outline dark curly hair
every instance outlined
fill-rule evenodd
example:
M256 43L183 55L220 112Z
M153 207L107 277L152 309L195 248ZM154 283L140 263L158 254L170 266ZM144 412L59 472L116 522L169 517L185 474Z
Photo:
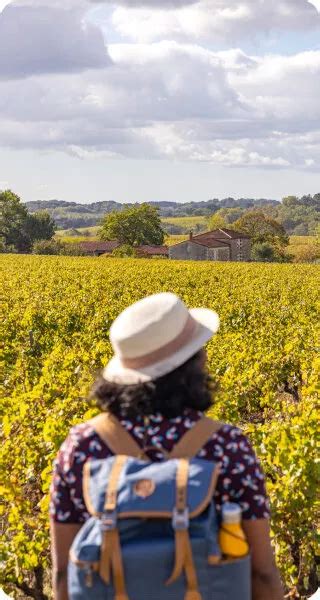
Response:
M203 365L203 355L201 350L178 368L162 377L150 382L131 385L124 385L108 382L100 375L93 386L90 398L96 400L95 404L103 411L107 411L118 417L132 419L137 417L145 417L160 412L165 418L174 418L179 416L188 408L205 412L213 403L213 395L217 388Z

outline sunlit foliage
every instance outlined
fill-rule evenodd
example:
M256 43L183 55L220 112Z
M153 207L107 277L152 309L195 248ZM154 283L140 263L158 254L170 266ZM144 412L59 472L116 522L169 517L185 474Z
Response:
M315 582L315 529L313 507L316 495L315 461L317 360L316 350L319 267L315 265L286 265L178 262L150 260L2 255L0 259L4 308L3 355L4 378L2 388L3 443L1 460L3 488L0 584L13 593L45 600L50 593L44 582L50 567L48 548L48 492L52 461L70 426L93 414L85 399L95 375L112 355L108 335L112 321L123 308L146 295L161 291L174 291L190 306L206 306L215 309L221 316L221 331L207 346L211 375L221 384L212 414L242 427L249 436L260 458L267 477L272 509L272 532L278 560L290 597L305 598Z

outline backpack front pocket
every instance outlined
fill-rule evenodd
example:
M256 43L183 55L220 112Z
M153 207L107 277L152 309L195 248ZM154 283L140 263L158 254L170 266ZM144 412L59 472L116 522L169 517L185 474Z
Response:
M113 594L112 587L105 584L99 576L99 563L97 562L74 560L70 559L68 567L68 587L69 597L75 600L91 600L94 595L95 600L113 600Z
M244 600L251 600L251 562L250 555L248 555L243 558L222 561L216 564L213 564L208 567L210 596L211 596L212 600L216 598Z

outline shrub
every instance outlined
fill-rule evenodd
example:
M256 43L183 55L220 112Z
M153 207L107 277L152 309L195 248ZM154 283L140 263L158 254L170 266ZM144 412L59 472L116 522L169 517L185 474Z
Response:
M291 262L293 256L285 250L277 248L269 242L264 242L262 243L257 243L253 244L251 251L251 257L253 261L258 262L276 262L280 263L287 262Z
M313 263L320 259L320 243L315 242L297 247L295 251L294 262L301 263Z
M40 255L58 255L62 252L63 244L58 240L53 239L51 240L41 240L37 241L33 244L32 253Z
M264 243L257 243L252 246L251 253L252 260L258 262L275 262L276 256L275 250L272 244L266 242Z
M80 244L76 243L70 243L70 242L62 244L60 254L66 256L85 256L86 254L85 250L82 249Z
M136 257L136 252L135 248L128 244L123 244L113 250L112 254L114 257L123 258L132 257Z

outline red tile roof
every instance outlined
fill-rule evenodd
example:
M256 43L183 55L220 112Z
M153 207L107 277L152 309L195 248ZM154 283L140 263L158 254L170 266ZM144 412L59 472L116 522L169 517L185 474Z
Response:
M106 253L110 253L120 245L116 239L111 241L89 241L81 242L78 244L84 252L95 254L99 253L102 254ZM168 256L168 246L159 246L143 245L136 248L137 253L142 255L155 256Z
M240 232L225 228L221 228L193 236L193 239L211 238L224 240L226 241L233 239L251 239L245 233Z
M146 245L142 245L136 248L138 254L145 254L155 256L168 256L168 247L166 246L160 246L154 245L156 246Z
M80 248L86 252L91 253L106 253L110 252L110 253L116 248L119 246L119 242L115 240L111 241L92 241L80 242L79 244Z

